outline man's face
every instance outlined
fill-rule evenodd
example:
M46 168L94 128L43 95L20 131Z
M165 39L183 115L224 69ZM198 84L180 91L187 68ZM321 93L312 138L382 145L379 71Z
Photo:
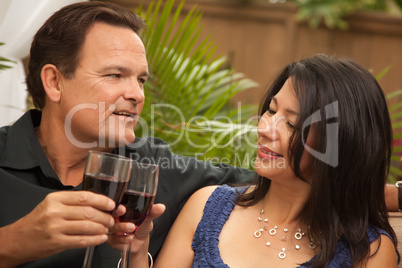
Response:
M73 78L69 79L62 78L60 85L62 91L61 106L66 117L65 122L65 131L70 141L77 146L100 147L114 147L133 142L135 137L134 130L143 107L144 101L143 85L148 76L148 68L144 46L138 35L128 28L118 27L98 22L89 29L80 54L79 63Z

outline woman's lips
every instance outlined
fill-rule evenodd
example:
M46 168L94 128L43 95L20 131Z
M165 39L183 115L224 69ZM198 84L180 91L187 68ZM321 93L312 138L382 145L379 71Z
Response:
M271 150L266 147L259 145L258 148L257 153L260 158L265 159L277 159L283 157L283 155L281 155Z

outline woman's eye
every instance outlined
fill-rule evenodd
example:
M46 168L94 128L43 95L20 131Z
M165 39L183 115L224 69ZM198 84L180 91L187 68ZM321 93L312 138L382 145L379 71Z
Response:
M277 112L275 111L269 107L267 110L267 112L271 115L273 115Z
M288 121L286 123L290 129L295 129L295 126L291 123Z

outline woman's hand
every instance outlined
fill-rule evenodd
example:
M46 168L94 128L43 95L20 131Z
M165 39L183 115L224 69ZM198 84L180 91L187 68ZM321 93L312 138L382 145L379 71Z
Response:
M110 228L109 233L108 244L113 247L117 249L122 251L125 245L123 244L132 243L131 248L132 255L136 253L145 249L147 253L149 240L148 242L149 235L153 228L153 219L154 219L162 215L165 210L165 206L162 204L154 204L149 214L146 219L141 225L136 232L135 235L132 235L135 229L135 224L128 222L119 222L116 218L117 218L125 214L126 210L124 206L120 205L113 215L116 220L114 226Z

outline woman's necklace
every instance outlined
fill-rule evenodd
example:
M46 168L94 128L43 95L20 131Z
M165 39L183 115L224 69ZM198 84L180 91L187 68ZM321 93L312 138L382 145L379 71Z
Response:
M268 222L269 222L268 218L264 218L264 211L265 210L261 209L260 214L258 218L259 223L260 221L261 228L254 232L254 237L257 238L263 237L266 243L264 244L268 247L271 247L271 242L267 241L263 235L263 231L268 231L269 235L272 236L276 236L278 232L278 226L272 226L274 227L268 230ZM304 237L305 233L303 232L302 232L301 228L298 228L294 236L296 240L296 242L300 240ZM284 247L280 249L278 248L275 249L281 250L278 256L280 259L284 259L286 256L286 252L285 254L286 249ZM289 231L288 227L281 229L285 235L280 240L284 242L286 241L286 235ZM309 246L312 250L316 248L316 244L315 244L313 239L310 239L310 243ZM296 244L294 249L299 250L300 249L300 245Z

